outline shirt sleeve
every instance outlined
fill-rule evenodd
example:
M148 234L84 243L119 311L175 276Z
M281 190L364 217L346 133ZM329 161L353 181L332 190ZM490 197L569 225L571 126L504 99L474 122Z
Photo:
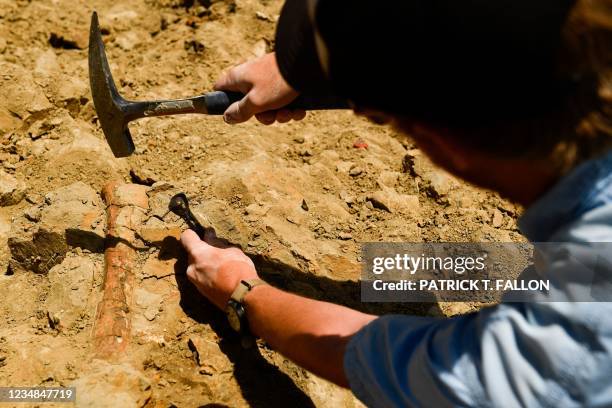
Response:
M589 382L589 376L601 371L588 344L588 330L579 329L564 321L557 308L567 306L551 304L504 304L483 310L479 313L447 319L440 319L403 316L387 316L379 318L365 327L351 339L344 356L345 372L352 390L359 399L369 407L456 406L579 406L581 386Z

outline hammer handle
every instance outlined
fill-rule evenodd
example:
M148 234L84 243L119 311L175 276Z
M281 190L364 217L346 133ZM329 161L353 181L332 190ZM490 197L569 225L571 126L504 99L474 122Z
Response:
M317 96L302 94L299 97L283 108L290 109L313 110L326 110L349 109L348 101L331 95ZM233 92L216 91L205 94L205 101L208 115L222 115L231 104L244 98L244 94Z

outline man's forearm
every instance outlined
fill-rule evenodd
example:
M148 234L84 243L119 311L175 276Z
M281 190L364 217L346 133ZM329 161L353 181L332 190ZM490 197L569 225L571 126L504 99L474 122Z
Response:
M348 386L343 367L343 357L347 343L358 330L377 317L366 314L341 306L297 296L266 285L257 287L244 298L250 327L252 332L266 341L274 348L306 369L341 386Z

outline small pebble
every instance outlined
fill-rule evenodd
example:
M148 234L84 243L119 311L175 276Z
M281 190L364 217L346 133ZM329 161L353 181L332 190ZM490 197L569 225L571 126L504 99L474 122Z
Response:
M352 167L354 168L350 169L349 174L350 176L355 177L360 175L364 172L363 171L360 167Z
M352 239L352 234L351 234L347 232L343 232L339 234L339 238L342 240L348 240Z

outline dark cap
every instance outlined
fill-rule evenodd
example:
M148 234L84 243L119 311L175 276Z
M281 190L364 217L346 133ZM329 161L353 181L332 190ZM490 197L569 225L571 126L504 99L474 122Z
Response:
M327 71L324 76L320 67L309 68L310 77L294 73L300 70L288 68L291 64L279 62L281 67L297 87L311 86L316 81L358 104L391 113L424 118L450 124L472 123L534 114L553 105L566 85L564 79L557 77L556 62L564 23L574 1L570 0L333 0L318 0L309 22L291 25L299 13L307 13L306 1L293 0L291 10L284 9L281 20L277 37L280 59L297 35L283 39L291 31L310 31L303 44L315 49L313 29L317 31L325 48ZM303 60L313 60L307 58L307 46L296 53Z

